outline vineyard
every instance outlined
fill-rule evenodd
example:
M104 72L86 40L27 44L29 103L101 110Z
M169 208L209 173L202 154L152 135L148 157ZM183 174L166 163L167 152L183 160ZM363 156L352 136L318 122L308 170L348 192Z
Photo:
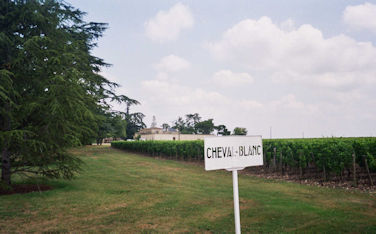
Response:
M322 178L323 182L330 180L334 177L338 177L341 181L350 178L356 183L358 173L362 172L367 176L371 185L373 185L372 177L372 173L376 172L376 138L372 137L352 138L333 138L295 139L263 139L264 165L261 170L265 173L275 172L299 175L300 179L311 177ZM189 161L195 160L204 161L204 141L198 140L196 141L127 141L111 142L113 147L139 153L146 154L150 156Z

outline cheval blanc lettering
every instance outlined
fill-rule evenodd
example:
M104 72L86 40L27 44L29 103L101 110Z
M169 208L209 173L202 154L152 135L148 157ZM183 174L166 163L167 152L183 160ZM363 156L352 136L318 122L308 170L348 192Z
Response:
M261 136L226 136L224 137L205 137L204 148L205 166L205 170L232 169L237 168L235 169L243 168L251 166L256 166L263 165L263 151L262 140Z
M209 159L225 158L232 157L253 156L261 155L262 153L262 146L260 145L251 145L247 146L239 146L238 151L234 151L234 147L230 146L224 147L223 146L217 147L210 147L206 149L206 157Z
M248 147L248 151L247 148L244 146L240 146L239 149L239 156L246 156L261 155L261 146L259 145L251 145Z

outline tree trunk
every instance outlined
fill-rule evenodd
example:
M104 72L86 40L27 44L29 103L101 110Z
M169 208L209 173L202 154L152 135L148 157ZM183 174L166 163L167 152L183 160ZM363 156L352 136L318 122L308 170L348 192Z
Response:
M2 151L2 160L1 158L2 164L2 171L1 180L5 182L7 185L11 185L11 169L10 156L11 154L9 150L7 145L5 145L3 150Z
M318 178L318 171L316 163L314 157L313 153L311 151L311 155L315 170L316 177Z
M1 180L7 184L7 185L11 185L11 162L10 157L11 159L11 153L9 150L9 145L10 139L5 139L3 146L1 157L2 167L2 171ZM11 120L9 116L5 116L4 121L3 130L4 132L9 131L11 131ZM10 112L10 111L9 101L5 106L6 111Z
M364 162L365 166L369 179L371 186L373 186L373 181L369 170L367 160L365 155L363 155Z
M263 169L265 175L266 173L266 159L265 150L263 153Z
M200 148L199 146L197 149L197 162L199 160L199 156Z
M280 166L279 164L280 168L280 173L283 174L283 170L282 157L282 151L280 151Z
M351 172L349 168L346 168L346 169L348 173L348 179L350 179L351 175L350 177L351 173Z
M353 159L353 183L355 187L356 185L356 158L355 153L352 155Z

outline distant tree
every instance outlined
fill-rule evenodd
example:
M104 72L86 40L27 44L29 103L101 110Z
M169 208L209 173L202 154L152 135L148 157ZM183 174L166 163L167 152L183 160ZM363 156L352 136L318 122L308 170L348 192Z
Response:
M188 114L186 115L185 126L185 130L184 132L188 134L197 133L195 127L195 125L201 121L201 118L198 113L194 113L196 114Z
M195 124L195 128L197 131L197 133L205 134L209 134L214 131L214 126L213 119L209 119L204 121L203 121Z
M111 117L112 117L111 113L107 111L103 111L100 115L101 118L99 124L96 136L96 141L97 145L102 145L103 141L103 139L111 136L115 130L112 124L112 120Z
M186 124L182 117L179 116L177 120L172 121L172 128L177 129L181 132L183 132L185 130L186 126Z
M217 135L229 135L231 134L230 130L229 132L225 125L218 125L220 126L216 126L215 128L217 131Z
M186 134L190 134L197 133L197 130L195 129L195 125L200 122L201 118L198 113L194 113L196 114L187 114L185 120L181 117L179 116L177 120L172 121L173 125L172 124L172 128L178 129L181 133Z
M134 113L127 115L126 120L127 124L126 129L127 139L133 139L134 136L136 132L138 132L142 129L147 127L145 123L144 124L143 119L145 116L143 113L137 112L135 113Z
M131 106L140 104L137 100L126 98L122 101L126 103L126 107L125 120L127 122L126 129L126 138L129 139L133 139L134 136L136 132L138 132L142 129L147 127L143 120L145 117L144 113L138 112L134 113L130 113L130 110Z
M157 126L156 119L154 115L153 117L151 127L152 128Z
M140 104L137 100L126 98L122 99L124 100L120 100L126 104L126 116L129 116L130 114L130 107L134 105L138 105Z
M238 127L236 127L233 132L233 135L247 135L247 131L248 132L246 128Z
M127 130L126 131L127 125L127 113L112 110L110 105L106 104L107 105L101 105L101 108L97 108L96 113L98 117L97 121L97 125L95 129L97 135L93 135L96 140L97 144L102 144L104 138L112 138L114 139L119 137L125 139ZM121 103L125 103L127 106L127 112L129 112L129 107L132 105L136 105L140 104L138 101L131 99L124 95L116 95L111 97L110 101L115 101L120 104ZM109 98L108 95L104 95L104 103ZM91 140L90 142L85 141L85 144L91 144Z
M116 112L112 115L111 119L111 123L113 128L113 132L111 135L111 136L115 141L117 137L118 138L126 139L126 129L127 123L124 116L126 116L122 113Z
M166 129L170 128L170 125L166 123L165 123L160 126L164 129Z

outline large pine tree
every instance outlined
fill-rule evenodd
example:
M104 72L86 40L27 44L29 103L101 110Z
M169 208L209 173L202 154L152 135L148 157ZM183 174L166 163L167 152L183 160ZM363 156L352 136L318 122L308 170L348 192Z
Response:
M94 136L100 124L100 119L96 113L100 110L106 111L108 107L107 98L120 99L114 95L113 89L118 85L107 80L98 73L103 66L109 66L103 60L90 54L91 50L96 46L95 40L101 37L107 25L103 23L83 22L84 13L61 0L0 0L0 119L1 183L10 185L12 173L22 173L27 176L34 175L50 178L72 178L75 172L80 171L81 160L67 152L67 148L81 144L79 140Z

